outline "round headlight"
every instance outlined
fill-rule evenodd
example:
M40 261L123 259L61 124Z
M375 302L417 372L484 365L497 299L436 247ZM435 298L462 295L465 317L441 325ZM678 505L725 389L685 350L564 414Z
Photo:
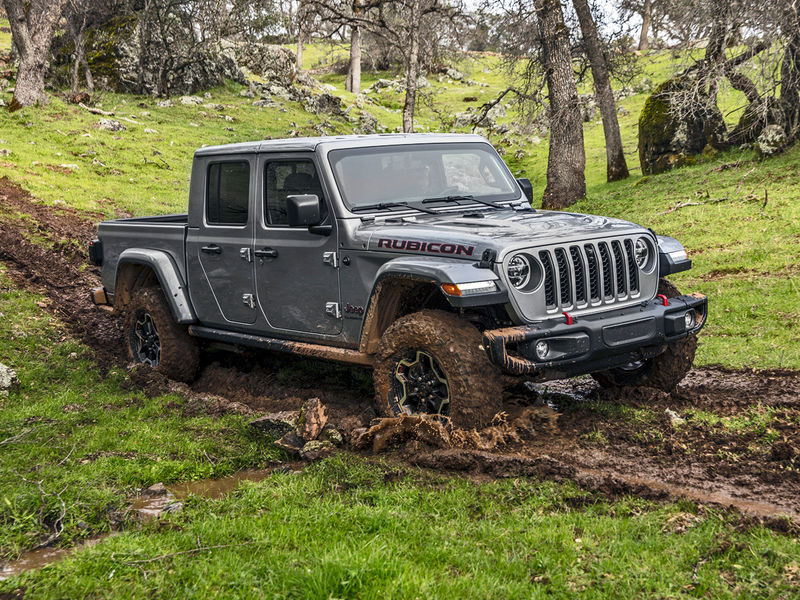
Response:
M650 246L644 238L640 238L635 241L634 251L636 263L640 269L644 269L647 265L650 258Z
M507 274L509 281L514 288L519 289L523 288L529 283L531 275L531 265L529 259L523 255L519 254L512 257L509 261L507 267Z

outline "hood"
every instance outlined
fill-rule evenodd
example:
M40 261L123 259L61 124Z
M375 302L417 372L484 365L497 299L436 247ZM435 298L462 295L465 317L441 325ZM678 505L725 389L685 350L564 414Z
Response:
M466 213L461 212L432 215L422 214L410 217L382 218L364 222L355 231L355 241L361 246L365 245L372 251L480 258L485 250L490 249L496 252L499 260L509 251L543 245L600 239L604 237L635 233L649 233L645 228L626 221L605 217L556 211L519 212L512 209Z

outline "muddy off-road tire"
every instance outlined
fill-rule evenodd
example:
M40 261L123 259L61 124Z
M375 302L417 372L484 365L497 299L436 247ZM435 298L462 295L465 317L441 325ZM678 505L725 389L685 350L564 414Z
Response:
M403 414L439 414L449 418L455 427L466 428L480 427L489 423L502 406L502 379L499 370L491 364L486 353L482 348L482 335L473 325L453 314L437 310L424 310L400 318L387 329L381 338L374 367L374 377L377 405L381 416L391 417Z
M136 291L126 308L126 315L124 327L125 341L129 357L134 362L148 365L158 372L171 379L188 383L194 380L198 371L200 355L196 340L189 335L186 327L176 324L160 288L146 287Z
M652 387L669 393L680 383L692 367L697 346L697 340L695 334L669 345L663 353L651 359L643 361L639 364L635 364L592 374L593 378L603 387L607 388L622 387ZM669 298L677 297L681 295L678 289L670 282L665 279L660 278L658 288L658 294L662 294Z

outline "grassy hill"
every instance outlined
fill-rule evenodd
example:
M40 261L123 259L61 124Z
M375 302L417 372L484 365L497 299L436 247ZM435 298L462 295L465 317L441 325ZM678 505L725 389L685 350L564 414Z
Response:
M392 460L364 460L346 453L306 468L301 475L283 468L261 482L247 484L225 499L188 498L182 511L142 523L129 511L130 498L149 485L229 475L239 469L273 466L286 457L247 427L247 415L205 414L179 393L143 392L116 366L101 375L87 347L75 340L45 296L17 288L0 263L0 362L15 366L21 378L20 389L0 399L0 561L30 549L63 525L58 544L68 546L116 527L119 533L57 565L0 582L0 598L129 597L455 598L606 597L792 597L798 592L797 533L779 534L739 515L686 501L670 503L586 492L572 483L524 477L486 482L417 469ZM646 96L639 93L620 102L628 112L621 121L632 178L606 185L602 129L596 120L585 124L588 195L574 210L628 218L683 240L695 260L695 270L675 278L682 287L710 294L711 320L702 337L698 362L739 366L800 368L797 250L800 238L799 148L766 162L743 150L709 158L701 164L654 177L640 178L636 156L636 118ZM126 127L123 132L99 129L100 118L52 93L50 104L12 114L0 110L0 175L21 185L46 206L70 206L93 219L185 211L192 152L199 146L265 138L352 132L350 120L309 114L298 103L282 102L278 108L256 108L236 84L211 90L202 104L161 107L151 98L105 93L95 103ZM665 444L663 410L596 400L580 403L581 414L600 416L604 427L577 441L589 452L604 448L605 435L619 422L633 422L643 453L689 461L696 448ZM775 408L754 404L744 416L703 412L712 436L727 444L733 430L742 436L721 452L721 467L736 473L737 452L769 453L776 436ZM470 55L455 66L486 86L473 87L428 77L438 113L448 115L493 98L507 84L496 57ZM512 168L543 190L548 141L523 138L503 147ZM364 106L389 130L399 127L401 95L388 91ZM677 67L669 54L654 54L641 60L642 75L659 82ZM0 195L0 222L28 224L33 217L12 211ZM329 47L310 45L307 65L331 63ZM422 131L440 128L441 118L423 105L418 121ZM351 105L340 74L319 75ZM52 243L34 227L20 227L38 244ZM321 378L316 363L292 377ZM394 73L365 74L365 86ZM736 94L725 92L726 107L736 107ZM0 48L10 45L10 35L0 32ZM689 419L694 408L676 407ZM696 418L689 428L708 427Z
M700 364L717 363L734 367L800 367L800 336L796 250L800 233L800 184L797 177L798 147L775 159L762 160L752 151L737 150L701 159L700 164L653 177L641 178L637 152L637 119L647 95L640 92L622 100L620 121L631 178L612 184L605 183L605 154L599 114L585 126L587 197L572 210L626 218L682 240L694 258L694 270L674 278L682 288L701 291L710 296L710 316L697 357ZM172 107L161 108L155 99L106 93L98 95L96 105L109 112L127 128L117 133L96 128L100 118L52 94L48 106L14 113L0 112L0 148L9 152L0 158L0 171L48 204L64 203L102 218L185 211L192 152L199 146L278 137L352 132L353 125L347 118L308 114L299 103L282 102L280 108L256 108L251 99L238 95L243 87L232 84L211 90L201 105L184 105L176 98ZM430 86L421 90L431 101L421 101L417 122L419 131L440 131L443 119L493 98L509 83L498 56L471 54L454 65L480 87L428 75ZM540 137L507 134L491 136L517 175L530 177L538 195L544 189L548 143ZM402 93L384 90L371 94L364 108L391 132L401 125ZM681 66L668 52L641 57L637 80L662 81ZM308 46L305 63L314 69L346 56L346 48L318 44ZM738 92L723 88L720 104L729 123L735 123L743 102ZM320 81L335 87L334 93L351 106L356 98L344 90L344 75L323 74ZM363 87L396 73L365 73ZM518 120L512 107L500 123Z

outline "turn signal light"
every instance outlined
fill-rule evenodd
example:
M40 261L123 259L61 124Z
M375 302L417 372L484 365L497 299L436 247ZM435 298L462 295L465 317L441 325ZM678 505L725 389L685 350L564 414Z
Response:
M482 282L459 283L460 284L450 283L445 283L441 285L442 290L447 294L451 296L469 296L487 293L495 292L497 287L494 281L480 281Z

